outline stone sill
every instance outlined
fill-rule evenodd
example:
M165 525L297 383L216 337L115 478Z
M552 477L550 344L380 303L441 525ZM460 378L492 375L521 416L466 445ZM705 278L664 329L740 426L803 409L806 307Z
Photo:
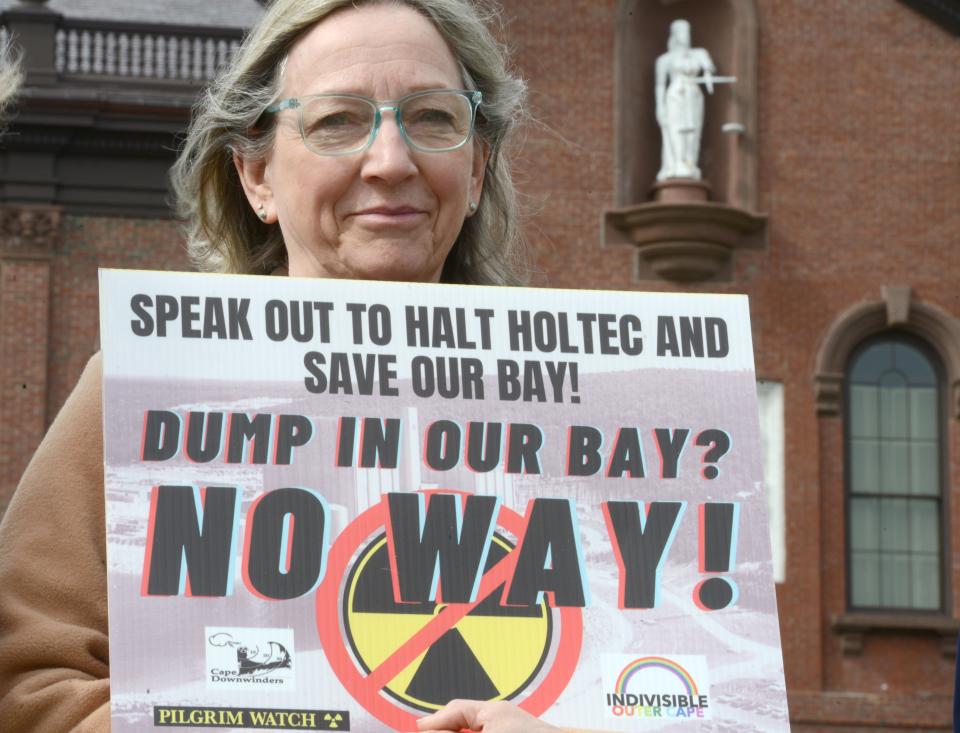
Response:
M887 691L867 692L788 689L788 697L791 722L797 730L803 725L803 730L857 730L910 731L951 730L952 695L919 691L903 692Z
M929 634L941 636L941 655L946 658L954 658L956 654L957 635L960 628L960 621L951 617L938 614L926 614L914 612L896 613L858 613L836 614L831 616L831 630L840 637L843 655L858 655L862 653L864 635L889 633L898 634Z

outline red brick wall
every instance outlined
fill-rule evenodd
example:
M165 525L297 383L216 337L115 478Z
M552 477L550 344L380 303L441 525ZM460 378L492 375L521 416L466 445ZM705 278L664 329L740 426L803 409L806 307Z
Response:
M99 347L97 268L112 268L174 270L191 270L177 223L165 220L133 219L69 216L64 221L62 243L52 263L51 333L50 352L50 386L47 403L47 418L51 421L65 400L87 360Z
M13 488L29 457L46 430L45 399L47 388L48 300L45 296L49 289L49 263L43 259L5 259L0 264L0 365L0 384L3 388L0 403L0 486L7 490L0 492L0 513L4 510Z
M32 259L5 257L0 261L0 383L4 392L0 425L0 516L7 504L34 448L71 390L87 360L98 349L98 267L149 269L189 269L178 227L172 221L73 216L65 216L62 221L60 239L47 257Z

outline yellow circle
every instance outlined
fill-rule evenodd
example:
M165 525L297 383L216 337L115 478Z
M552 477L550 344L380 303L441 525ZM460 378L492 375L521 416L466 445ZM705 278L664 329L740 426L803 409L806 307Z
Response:
M463 690L453 688L451 697L470 697L494 700L511 699L522 693L537 677L550 652L553 626L551 609L545 603L529 608L493 606L494 598L481 603L388 682L384 689L393 698L422 711L435 711L448 702L441 693L434 694L428 681L435 680L441 686L456 685L456 675L470 675L463 670L473 670L473 685ZM348 576L341 610L345 632L358 664L368 673L375 669L429 622L443 607L436 604L398 604L393 601L385 534L375 539L361 552ZM512 549L510 542L494 533L486 568ZM361 584L377 593L379 598L372 603L359 597L356 591Z

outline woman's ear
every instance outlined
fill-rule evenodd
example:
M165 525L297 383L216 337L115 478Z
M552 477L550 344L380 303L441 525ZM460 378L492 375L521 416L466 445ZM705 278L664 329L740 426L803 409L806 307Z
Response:
M474 148L474 155L471 173L470 192L470 203L479 204L485 176L486 168L490 153L490 147L488 143L478 139Z
M276 218L272 190L265 180L266 159L248 159L234 151L232 158L247 199L253 210L264 223L276 223Z

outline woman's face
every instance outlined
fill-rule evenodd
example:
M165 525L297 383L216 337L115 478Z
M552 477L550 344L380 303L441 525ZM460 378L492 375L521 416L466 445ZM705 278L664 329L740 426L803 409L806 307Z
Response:
M479 201L487 152L475 141L451 152L425 153L411 149L401 135L392 112L384 111L381 127L372 145L364 152L337 157L321 156L309 151L301 139L296 109L279 112L273 149L264 161L235 160L250 203L256 211L262 204L268 223L278 222L286 244L290 275L436 282L472 203ZM394 100L416 91L440 88L463 88L455 58L432 23L411 8L395 5L374 5L340 10L316 25L294 45L286 62L281 99L336 91L359 94L381 101Z

